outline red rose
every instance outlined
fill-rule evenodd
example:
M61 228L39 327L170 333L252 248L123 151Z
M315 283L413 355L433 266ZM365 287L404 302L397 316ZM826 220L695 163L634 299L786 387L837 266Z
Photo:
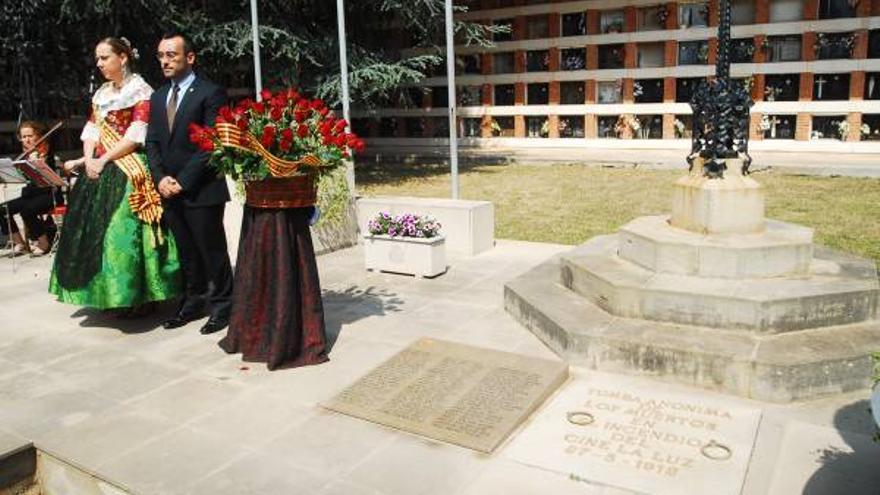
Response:
M213 140L209 139L203 139L198 142L197 146L200 150L206 152L214 152L214 144Z
M286 152L290 150L292 144L291 140L283 139L279 142L279 147L282 152Z
M236 121L236 123L237 127L242 131L243 131L247 130L248 126L248 121L245 119L240 119Z
M332 136L326 135L324 135L322 141L324 145L330 145L334 144L334 140L335 140Z
M332 128L332 124L329 122L322 122L319 127L319 131L321 134L326 136L329 135Z
M296 111L294 115L296 122L301 123L306 120L307 117L304 111Z
M263 130L260 140L263 147L269 149L274 142L276 130L274 126L266 126Z
M270 118L273 120L277 121L281 120L283 113L282 109L277 107L275 107L271 109L270 114Z
M289 88L287 92L287 98L294 101L298 100L300 96L298 92L293 88Z
M363 140L358 138L352 148L357 152L359 153L363 151L365 147L365 144Z
M313 110L316 110L320 109L324 106L324 102L320 99L316 99L311 101L310 106Z
M346 144L345 136L340 136L334 137L334 142L337 147L343 148Z
M291 128L287 127L286 127L280 131L281 136L281 140L284 141L292 141L293 137L293 132Z
M319 114L323 117L324 117L329 113L329 109L326 107L324 107L319 110Z
M272 94L270 90L266 89L263 89L260 94L263 101L264 101L268 100L272 98Z
M345 129L347 125L347 121L345 119L341 119L336 122L334 128L336 132L340 132Z
M261 102L257 102L252 105L252 110L258 114L261 114L265 112L265 105Z
M225 122L230 122L234 120L234 116L232 110L227 106L225 106L220 108L218 112L218 122L220 117Z
M309 133L309 128L307 125L301 124L297 127L297 135L301 138L305 138Z
M238 103L237 108L241 109L242 111L246 111L251 109L253 106L254 102L251 98L247 98L242 100Z

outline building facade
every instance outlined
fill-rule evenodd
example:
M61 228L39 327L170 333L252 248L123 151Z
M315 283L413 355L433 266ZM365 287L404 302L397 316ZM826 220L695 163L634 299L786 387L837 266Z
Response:
M509 32L495 33L493 47L456 46L456 81L458 132L465 147L505 143L510 146L586 144L621 147L686 147L691 125L690 95L700 80L713 74L717 48L718 0L702 0L659 3L655 0L483 0L468 2L470 10L458 18L484 23L510 26ZM733 76L747 86L753 98L750 133L752 146L764 149L834 149L854 151L880 151L880 0L732 0ZM408 89L409 104L358 114L353 125L375 143L435 146L448 134L447 83L445 72L423 80L423 87Z

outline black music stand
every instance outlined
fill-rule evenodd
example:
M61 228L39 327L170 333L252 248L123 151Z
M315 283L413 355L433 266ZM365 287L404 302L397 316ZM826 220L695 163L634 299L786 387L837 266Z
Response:
M0 184L2 184L2 204L6 211L6 219L8 230L11 236L11 228L12 222L7 197L7 189L10 184L27 184L28 180L18 167L25 166L30 166L26 160L18 160L14 161L7 158L0 158ZM12 256L13 264L12 262L13 272L16 272L16 262L14 253L13 251ZM6 241L12 243L11 238ZM12 250L14 251L14 245L11 245Z

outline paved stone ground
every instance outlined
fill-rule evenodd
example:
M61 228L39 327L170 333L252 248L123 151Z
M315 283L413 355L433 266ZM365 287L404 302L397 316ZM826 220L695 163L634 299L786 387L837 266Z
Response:
M25 441L142 494L334 494L359 495L628 494L626 490L586 482L513 462L504 456L504 445L493 457L411 436L321 409L316 405L419 337L427 336L548 358L556 358L542 343L511 319L502 308L502 283L570 247L499 240L495 249L474 258L452 259L449 273L432 280L364 271L361 249L352 248L319 257L328 328L335 341L329 364L269 373L262 364L240 362L239 357L226 355L215 345L222 335L199 336L200 321L170 332L156 327L171 308L142 321L119 321L93 311L55 303L46 292L50 258L19 259L16 273L7 257L0 262L0 451ZM867 410L868 391L790 406L766 405L699 390L649 382L658 390L684 392L694 399L715 398L764 410L743 494L876 494L880 489L880 449L870 441L871 425ZM572 380L603 380L602 374L575 368Z

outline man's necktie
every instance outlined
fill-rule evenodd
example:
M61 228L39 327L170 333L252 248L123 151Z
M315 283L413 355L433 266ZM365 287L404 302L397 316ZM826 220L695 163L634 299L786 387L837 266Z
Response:
M179 85L173 83L172 88L172 93L167 105L167 109L168 127L169 131L173 128L173 124L178 105Z

